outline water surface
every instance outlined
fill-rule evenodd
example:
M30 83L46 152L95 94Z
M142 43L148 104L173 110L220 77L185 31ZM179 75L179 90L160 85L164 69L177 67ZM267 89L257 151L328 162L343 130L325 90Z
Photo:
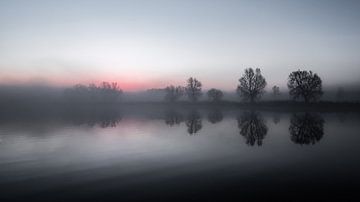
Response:
M215 200L223 199L266 200L272 197L291 200L334 199L353 199L357 196L356 189L360 183L359 143L360 119L359 114L345 113L283 112L236 110L192 110L167 109L160 112L148 113L143 111L131 113L125 111L96 113L81 115L25 119L1 119L0 127L0 200L49 200L53 201L76 200Z

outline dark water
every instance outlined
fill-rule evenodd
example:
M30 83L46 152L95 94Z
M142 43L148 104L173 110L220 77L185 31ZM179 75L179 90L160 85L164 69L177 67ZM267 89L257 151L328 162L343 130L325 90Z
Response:
M91 200L98 201L115 200L120 201L139 200L193 201L234 199L243 201L279 199L288 201L301 200L346 200L357 201L360 176L360 115L351 113L267 112L258 111L214 110L164 110L158 113L149 113L144 112L128 113L109 112L70 116L1 120L0 125L0 201L68 201Z

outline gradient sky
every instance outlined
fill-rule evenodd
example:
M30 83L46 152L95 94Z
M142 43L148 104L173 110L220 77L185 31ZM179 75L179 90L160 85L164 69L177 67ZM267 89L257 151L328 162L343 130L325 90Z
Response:
M152 0L105 1L77 0L36 1L32 0L0 0L0 79L2 83L17 82L23 83L32 82L46 82L58 85L68 85L78 83L98 82L103 80L120 82L125 90L133 90L162 87L171 84L183 84L189 76L194 76L203 82L205 88L217 87L226 90L234 90L245 67L260 67L270 87L275 84L285 87L288 75L292 70L303 69L312 70L321 76L325 85L338 85L349 84L360 81L360 1L320 1L272 1L268 0L256 1L167 0L160 1Z

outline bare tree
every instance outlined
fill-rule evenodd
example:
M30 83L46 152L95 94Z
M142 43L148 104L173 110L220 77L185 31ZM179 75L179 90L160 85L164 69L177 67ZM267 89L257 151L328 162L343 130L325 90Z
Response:
M196 78L191 77L187 80L187 84L186 91L188 97L191 101L196 102L201 95L202 95L201 89L202 85L201 82L196 79Z
M100 91L100 94L104 102L114 102L119 100L119 98L122 94L123 93L117 82L111 82L113 83L106 82L102 82L101 86L99 87Z
M274 85L272 88L272 94L274 97L278 97L280 94L280 88L278 86Z
M174 87L176 86L171 85L165 88L165 100L169 102L174 102L176 101L183 96L184 92L184 88L180 86Z
M245 100L250 100L251 103L254 103L256 99L259 99L264 92L264 88L265 88L267 84L265 78L261 75L261 71L258 67L255 71L251 68L247 68L249 69L245 69L245 73L243 75L239 80L240 84L237 88L237 93Z
M313 101L317 101L321 97L323 93L322 88L322 82L319 76L311 71L303 71L299 70L291 73L289 76L287 85L289 89L289 93L293 98L295 100L300 98L304 98L305 103L308 103Z
M210 89L207 93L207 95L210 101L215 102L217 102L221 100L223 96L223 92L220 90L212 88L213 89Z

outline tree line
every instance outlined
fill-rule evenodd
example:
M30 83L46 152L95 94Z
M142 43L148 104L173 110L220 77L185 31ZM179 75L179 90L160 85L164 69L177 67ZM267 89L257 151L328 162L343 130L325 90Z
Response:
M306 103L314 102L318 101L323 94L322 87L322 80L317 74L310 71L302 70L298 70L290 73L288 77L287 88L288 86L290 97L295 100L302 100ZM100 102L118 102L123 92L119 85L115 82L112 83L104 82L99 85L91 84L87 86L80 84L78 84L71 88L65 90L65 95L68 99L73 101ZM242 100L254 103L259 100L265 92L265 88L267 85L266 79L261 73L260 69L247 68L239 79L239 83L236 89L236 91ZM168 86L164 89L165 95L165 101L173 103L186 96L189 101L196 102L200 99L203 94L202 89L202 84L197 78L190 77L186 82L186 86L176 86L172 85ZM206 92L209 101L214 102L220 102L223 98L224 94L220 89L212 88ZM275 98L280 95L280 88L276 85L272 87L272 94Z
M64 94L66 99L70 101L77 102L85 102L100 103L115 102L119 101L120 98L123 93L123 92L118 83L114 82L110 83L108 82L103 82L99 85L93 84L89 84L88 86L80 84L78 84L71 88L65 89Z
M307 103L318 101L323 94L322 87L322 82L319 76L311 71L300 70L289 73L287 86L288 87L290 96L295 100L302 100ZM249 101L251 103L258 101L262 96L264 94L267 83L259 68L254 69L250 68L246 68L242 76L239 80L239 83L236 90L237 94L245 101ZM171 85L165 88L166 95L165 96L165 100L169 102L174 102L180 99L185 94L191 102L197 102L202 95L202 83L198 80L196 78L190 77L187 81L186 87ZM206 93L210 102L218 102L222 100L223 96L223 91L213 88ZM275 98L280 95L280 88L276 85L272 87L272 94Z

